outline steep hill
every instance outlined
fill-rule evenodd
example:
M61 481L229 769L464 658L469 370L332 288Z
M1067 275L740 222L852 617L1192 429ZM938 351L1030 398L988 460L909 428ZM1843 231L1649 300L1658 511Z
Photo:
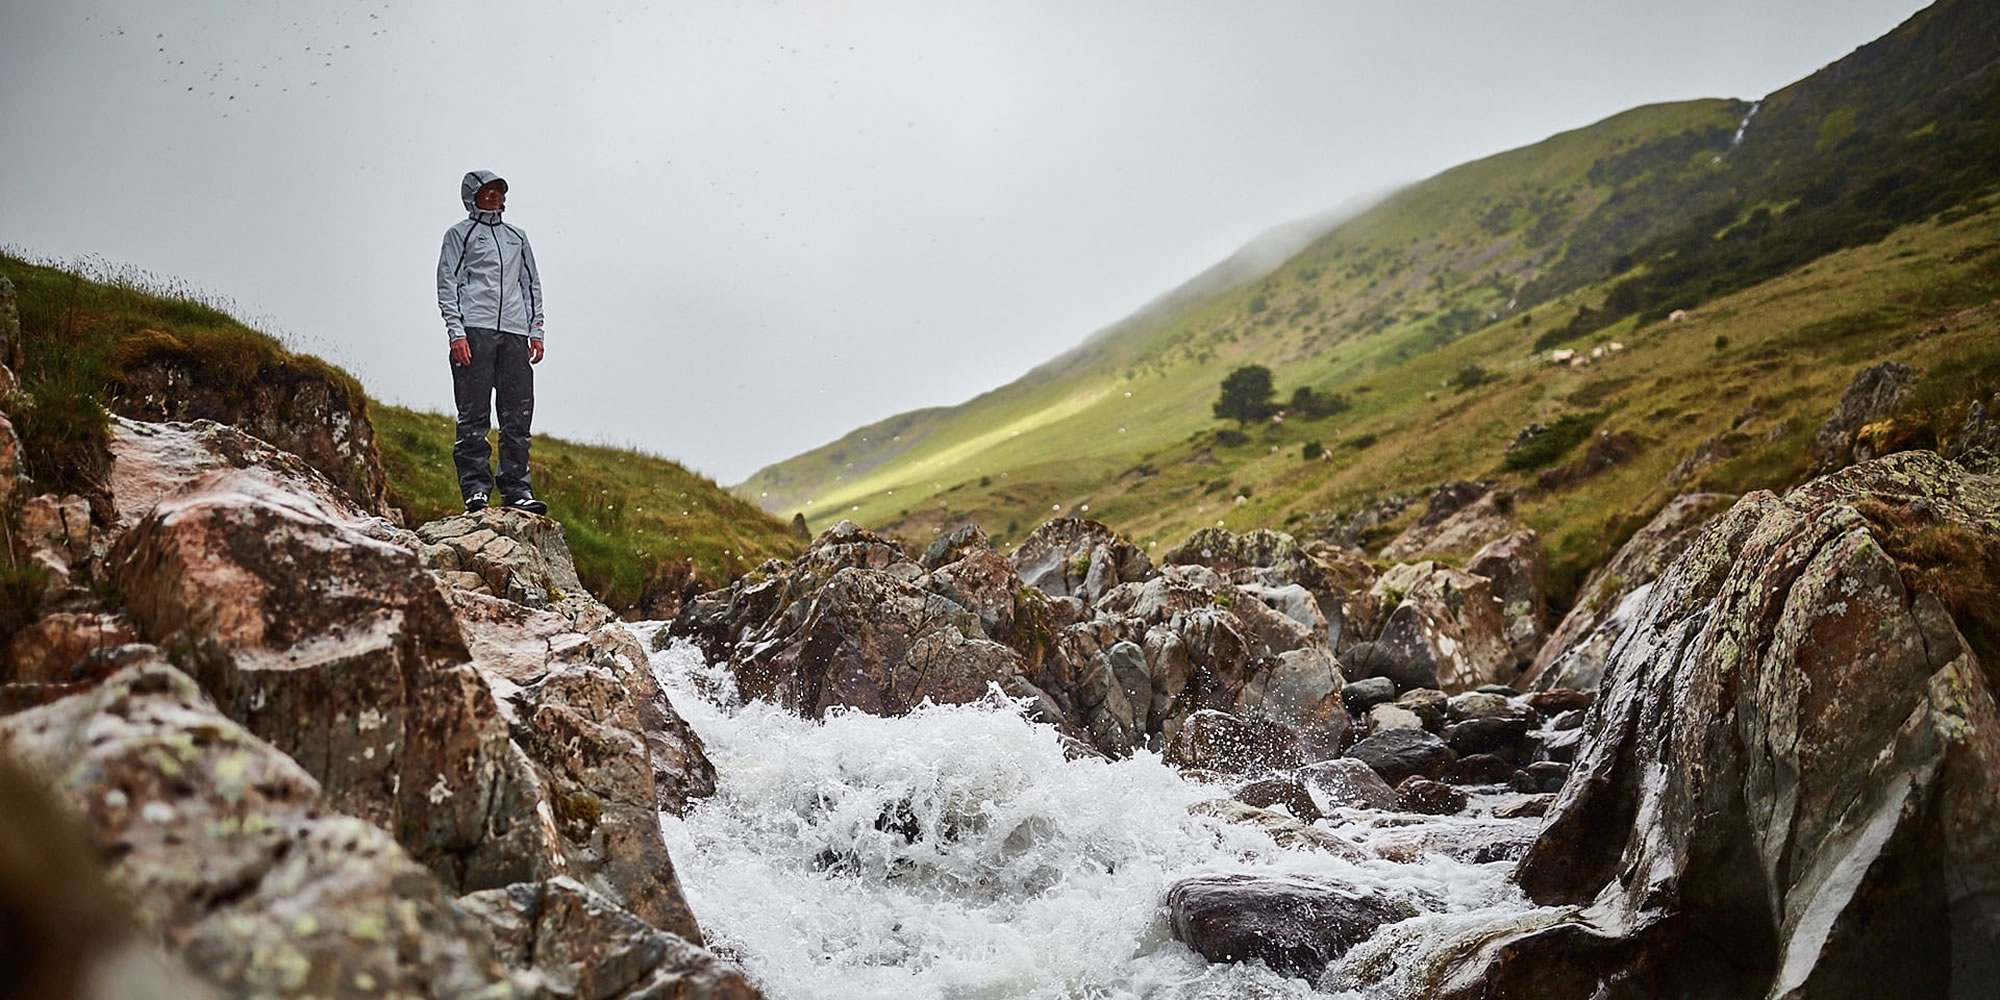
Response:
M1530 471L1502 467L1507 444L1533 420L1639 435L1651 488L1616 476L1539 487L1528 504L1552 525L1581 534L1568 557L1587 559L1608 518L1625 522L1657 505L1661 474L1728 425L1758 391L1797 400L1778 423L1824 406L1862 360L1977 348L1990 319L1920 346L1908 335L1993 298L1989 193L2000 176L2000 10L1990 4L1945 0L1835 64L1761 101L1705 100L1646 107L1450 170L1400 192L1330 231L1269 275L1131 319L1019 380L961 405L896 416L758 473L736 489L774 511L803 510L816 528L842 516L913 535L969 518L1010 541L1051 511L1084 509L1123 531L1166 545L1218 516L1236 528L1280 524L1457 476L1498 476L1533 485ZM1210 408L1225 373L1253 362L1275 370L1280 401L1309 389L1287 423L1220 434ZM1546 367L1547 350L1615 341L1634 346L1615 363L1578 371ZM1795 471L1776 454L1738 458L1726 485L1782 484ZM1666 323L1674 309L1695 310L1696 323Z
M186 288L134 273L84 275L0 254L0 272L15 285L23 335L13 362L34 402L20 414L28 469L41 488L90 496L103 466L104 407L135 418L159 420L206 416L238 425L306 458L372 510L402 509L413 520L431 520L460 508L450 455L454 428L449 417L372 403L352 376L317 358L295 353ZM785 525L671 460L628 450L580 444L537 435L533 476L554 517L564 522L582 582L614 609L639 611L676 600L692 574L713 585L768 558L793 555L799 545Z

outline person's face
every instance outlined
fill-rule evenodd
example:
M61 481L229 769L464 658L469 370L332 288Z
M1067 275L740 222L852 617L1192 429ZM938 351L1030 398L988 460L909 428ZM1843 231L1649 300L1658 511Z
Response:
M475 194L474 201L477 208L483 211L499 211L505 208L506 190L494 183L488 183L480 188Z

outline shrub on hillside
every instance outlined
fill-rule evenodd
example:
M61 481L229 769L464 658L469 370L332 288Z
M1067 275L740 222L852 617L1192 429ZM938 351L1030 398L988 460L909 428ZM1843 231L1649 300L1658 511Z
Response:
M1589 437L1603 417L1602 412L1568 413L1541 431L1517 440L1508 450L1503 461L1504 468L1514 471L1534 470L1551 464L1560 459L1579 443Z
M1325 450L1321 442L1316 440L1307 442L1302 448L1302 457L1308 461L1320 459L1324 456Z

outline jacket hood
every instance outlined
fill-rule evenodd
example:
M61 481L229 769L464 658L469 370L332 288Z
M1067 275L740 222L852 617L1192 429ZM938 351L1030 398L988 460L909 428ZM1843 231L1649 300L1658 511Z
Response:
M468 212L478 212L474 198L479 189L489 183L498 181L505 190L506 182L496 173L485 170L477 170L466 173L461 183L461 197L463 205Z

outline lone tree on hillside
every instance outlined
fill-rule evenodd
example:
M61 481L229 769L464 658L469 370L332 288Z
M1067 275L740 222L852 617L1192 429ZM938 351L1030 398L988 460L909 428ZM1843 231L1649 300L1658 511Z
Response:
M1212 409L1216 417L1235 420L1242 426L1253 420L1261 420L1272 412L1271 398L1275 392L1271 370L1261 365L1247 365L1235 369L1222 381L1220 396Z

